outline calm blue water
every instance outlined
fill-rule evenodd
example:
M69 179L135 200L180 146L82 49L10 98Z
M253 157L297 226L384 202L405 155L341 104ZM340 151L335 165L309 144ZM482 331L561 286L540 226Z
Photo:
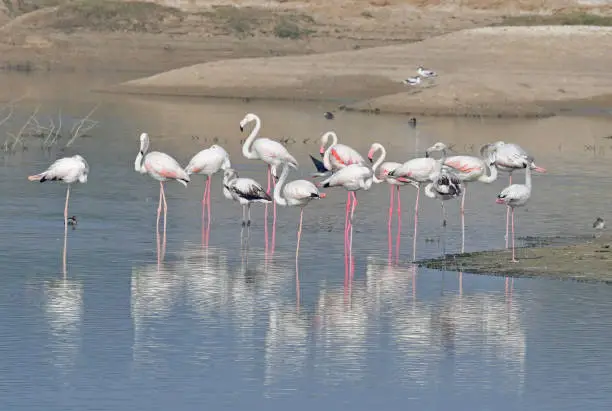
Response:
M307 176L311 169L307 154L317 152L316 138L331 127L364 154L373 140L385 144L391 160L407 159L438 140L450 141L459 152L495 139L516 141L532 151L550 173L533 179L537 190L528 208L517 213L519 235L587 234L593 219L604 214L611 195L605 192L595 201L584 201L584 195L604 181L607 143L596 140L597 133L609 126L604 120L558 119L518 122L491 122L423 119L416 131L407 127L406 118L341 114L332 123L323 118L324 107L277 104L166 100L84 95L83 100L46 100L41 105L41 117L59 112L85 115L97 101L102 103L94 117L101 125L62 153L40 151L35 140L27 140L28 151L4 156L0 171L0 264L2 271L0 301L0 408L8 410L88 410L299 409L383 409L540 410L608 409L612 384L610 336L612 287L554 281L500 278L424 270L410 265L414 190L403 189L401 251L398 264L388 262L387 230L388 188L382 185L360 194L354 236L355 271L352 281L346 280L342 241L346 192L330 189L328 198L307 206L297 279L294 255L298 210L279 208L274 256L264 255L263 207L254 207L248 249L241 248L240 207L222 198L220 176L213 179L213 223L208 247L202 247L200 218L203 178L195 177L188 189L176 183L167 185L168 211L167 249L163 263L157 264L155 227L158 183L132 171L140 131L150 132L153 150L167 151L186 165L190 157L217 137L230 153L239 172L265 182L264 165L241 158L238 122L248 110L261 115L265 136L296 136L289 148L300 161L301 169L289 177ZM506 176L494 184L469 186L466 250L503 247L505 210L494 205L495 194L507 184ZM89 183L73 187L69 212L79 217L79 227L68 232L68 272L62 273L64 185L28 183L26 176L43 169L55 158L78 152L86 157L91 167ZM419 258L459 250L458 203L449 203L449 227L441 230L439 203L423 197L418 247ZM14 120L3 126L2 135L19 129L37 102L22 102ZM594 153L573 140L586 123L598 148Z

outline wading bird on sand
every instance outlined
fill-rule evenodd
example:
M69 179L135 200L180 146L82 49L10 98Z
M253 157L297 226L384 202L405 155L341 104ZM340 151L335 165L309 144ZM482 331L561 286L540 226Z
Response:
M317 187L312 182L305 180L295 180L285 184L289 171L289 166L285 163L280 178L274 189L274 201L281 206L300 206L300 220L297 234L296 257L296 264L298 257L301 237L303 216L304 207L309 204L311 200L325 198L325 193L320 193Z
M163 201L164 215L164 235L165 237L167 222L167 206L164 188L164 182L170 180L174 180L185 186L190 182L190 177L175 159L165 153L154 151L147 153L150 143L148 133L142 133L140 136L140 149L135 160L134 169L142 174L147 174L156 180L160 182L160 195L157 213L157 231L159 234L159 224Z

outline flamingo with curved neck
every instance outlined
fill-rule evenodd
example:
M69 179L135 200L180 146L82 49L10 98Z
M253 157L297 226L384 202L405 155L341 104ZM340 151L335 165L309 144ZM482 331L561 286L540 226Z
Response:
M366 163L362 156L354 149L344 144L339 144L337 134L333 131L327 131L321 138L320 154L323 155L323 163L325 168L330 171L334 172L341 168L345 167L351 164L360 164L365 165ZM332 143L325 149L330 138L332 139Z
M274 201L281 206L298 206L301 208L300 213L300 220L297 234L296 257L296 264L297 264L301 239L303 215L304 207L309 204L311 200L325 198L325 193L320 193L318 189L312 182L305 180L295 180L290 182L285 185L289 172L289 166L285 163L280 177L274 189Z

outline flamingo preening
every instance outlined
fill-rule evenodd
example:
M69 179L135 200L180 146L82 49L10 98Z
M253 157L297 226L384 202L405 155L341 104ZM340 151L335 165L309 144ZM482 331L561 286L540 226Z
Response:
M251 204L256 202L261 203L269 203L273 200L266 192L261 185L254 180L249 178L243 178L239 177L237 171L231 168L224 170L223 189L224 196L228 199L237 201L243 206L243 215L242 226L250 226L251 222L250 210Z
M160 193L159 204L157 212L157 231L159 234L159 223L162 207L162 200L164 211L164 237L165 237L167 222L167 205L164 187L164 182L170 180L174 180L185 186L190 182L190 177L175 159L167 154L162 152L153 151L147 153L150 143L149 137L147 133L140 134L140 149L135 160L134 169L142 174L147 174L156 180L160 182Z
M37 181L42 183L48 181L59 181L68 184L66 194L64 213L64 223L65 227L64 234L63 263L63 272L66 273L66 257L67 231L69 223L68 212L68 207L71 185L76 182L85 183L87 182L89 171L89 166L85 159L80 155L76 155L71 157L66 157L56 160L48 169L41 173L27 177L29 181ZM76 225L76 218L74 218L74 225Z
M497 167L495 165L495 157L490 153L486 154L486 158L464 155L459 155L447 157L446 152L447 146L440 142L429 148L429 152L436 151L442 151L443 155L442 162L444 167L451 170L461 181L463 184L462 196L460 209L461 219L462 241L461 252L465 251L465 200L467 188L467 183L476 181L486 183L492 183L497 179L498 175Z
M301 237L303 216L304 207L309 204L311 200L325 198L325 193L320 193L317 187L312 182L305 180L295 180L285 184L289 171L289 165L285 163L279 180L274 189L274 201L281 206L300 206L300 220L297 234L296 257L296 263L297 265Z
M526 161L530 169L541 173L545 173L546 169L536 165L534 158L527 153L523 148L516 144L512 143L506 143L502 141L498 141L493 143L487 144L480 148L480 152L483 157L488 156L495 159L495 166L501 171L509 173L509 185L512 185L512 174L514 170L519 170L523 168ZM510 206L508 206L506 216L506 228L505 243L507 249L509 237L508 235L510 215Z
M515 241L514 218L514 209L517 207L522 207L527 203L531 196L532 189L531 168L532 161L526 157L523 161L523 168L525 168L525 184L511 184L499 193L497 197L496 203L507 205L511 210L512 243L512 262L518 262L515 257Z
M185 169L185 171L188 175L197 174L202 174L207 176L205 186L202 202L202 215L203 231L206 226L210 226L211 215L210 194L211 176L221 170L225 170L231 167L229 155L225 149L215 144L210 147L199 152L192 158ZM207 217L207 224L205 224L205 211L208 210Z

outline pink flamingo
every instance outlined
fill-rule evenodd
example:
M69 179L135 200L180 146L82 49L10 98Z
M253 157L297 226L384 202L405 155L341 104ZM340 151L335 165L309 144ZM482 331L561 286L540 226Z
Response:
M199 152L192 158L185 169L185 171L188 175L197 174L202 174L207 176L202 202L202 221L204 224L205 216L205 210L208 209L208 226L210 226L211 215L210 204L210 194L211 176L221 170L225 170L231 168L231 164L228 153L220 146L215 144L210 147Z
M429 157L429 152L438 150L439 146L434 145L432 149L431 146L426 152L426 157L412 159L404 163L399 167L391 171L387 174L388 178L396 179L404 183L408 183L416 186L417 190L417 196L415 201L414 218L413 251L412 261L416 261L416 245L418 229L418 212L421 186L426 183L431 183L431 176L441 171L442 162Z
M467 183L476 181L484 183L492 183L498 178L498 171L495 165L495 159L493 155L488 154L486 159L473 156L461 155L447 157L446 152L447 146L439 141L434 146L430 147L429 151L442 151L443 155L443 165L454 173L463 183L463 191L460 210L461 216L462 238L462 245L461 252L464 253L465 237L465 200L467 188ZM490 170L488 175L486 170Z
M345 229L345 245L348 241L348 248L350 253L352 253L352 227L354 219L354 213L357 203L355 192L359 190L369 190L373 182L373 178L374 174L373 170L379 167L384 160L384 155L381 155L374 164L372 169L366 166L358 164L351 164L340 169L326 179L319 183L323 188L341 186L351 193L352 193L353 199L351 206L351 210L350 217L348 217L348 207L347 214L346 220L350 222ZM350 240L348 237L349 226L351 228L350 233Z
M545 173L546 169L536 165L534 158L527 153L523 148L516 144L499 141L482 146L480 150L481 155L488 155L495 159L495 166L501 171L509 173L509 185L512 185L512 172L523 168L524 161L528 162L530 169L541 173ZM506 249L508 245L509 235L508 237L510 214L510 207L507 207L506 222L506 232L505 239Z
M283 145L276 141L266 138L260 138L255 140L261 127L261 119L256 115L252 113L247 113L240 123L240 130L244 132L244 127L249 123L255 121L255 126L246 140L243 145L242 150L243 155L248 159L258 159L263 161L268 164L267 181L267 186L266 193L270 195L271 183L271 174L277 175L276 170L282 163L287 163L294 168L298 168L298 162L288 151ZM275 237L276 207L276 203L274 203L273 208L274 219L273 220L272 249L274 249ZM265 216L266 238L266 249L267 247L267 204L266 206Z
M154 151L147 153L149 146L149 137L147 133L140 134L140 149L135 160L134 169L142 174L147 174L156 180L160 182L160 195L159 204L157 212L157 231L159 234L159 223L163 199L164 213L164 237L165 237L167 221L167 206L164 189L164 182L170 180L174 180L185 186L190 182L190 177L175 159L165 153Z
M63 265L63 271L66 275L66 256L67 232L69 223L68 212L68 207L71 185L77 181L83 184L87 182L89 170L89 166L85 159L80 155L76 155L71 157L66 157L56 160L48 169L41 173L27 177L29 181L38 181L42 183L48 181L59 181L68 184L67 188L64 213L64 223L65 227L64 234ZM70 217L71 225L76 225L76 217Z
M280 178L274 189L274 199L276 203L282 206L300 206L300 220L297 235L296 258L297 265L301 237L303 216L304 207L309 204L311 200L325 198L325 193L320 193L318 189L312 182L305 180L295 180L285 184L289 171L289 166L285 163Z
M511 215L512 237L512 262L518 262L515 257L515 242L514 219L514 209L517 207L522 207L527 203L531 196L532 187L531 174L531 167L532 161L529 159L523 159L523 167L526 171L525 178L525 184L514 184L510 185L500 192L497 197L496 203L500 204L504 204L512 210Z
M268 203L272 201L270 195L266 193L261 185L254 180L249 178L240 178L235 169L229 168L224 171L223 188L224 196L228 199L239 202L243 207L243 215L242 226L250 226L251 222L250 208L252 203Z
M400 187L408 184L417 185L412 181L400 180L388 176L389 173L402 165L401 163L395 162L383 162L380 166L380 179L377 175L377 169L373 167L373 181L378 184L385 182L389 184L390 192L390 197L388 223L389 259L391 258L392 240L392 217L394 205L394 194L397 190L397 212L398 228L396 244L396 257L399 257L399 243L401 228L401 206ZM381 151L381 155L384 159L386 156L386 150L380 143L373 143L368 153L368 159L373 163L373 156L377 151Z

